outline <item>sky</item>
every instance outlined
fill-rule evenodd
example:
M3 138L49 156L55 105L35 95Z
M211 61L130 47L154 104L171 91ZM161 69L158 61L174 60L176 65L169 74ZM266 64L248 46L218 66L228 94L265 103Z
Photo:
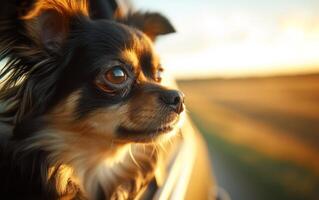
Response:
M153 11L159 11L169 18L178 33L160 37L156 43L156 47L166 71L178 78L232 77L245 76L260 76L319 72L319 0L193 0L126 0L131 2L136 10Z
M156 48L162 60L162 64L168 72L179 78L224 77L251 76L260 76L319 72L319 0L270 0L266 1L254 0L162 0L155 1L150 0L132 0L135 10L158 11L168 17L177 30L177 33L160 37L156 44Z

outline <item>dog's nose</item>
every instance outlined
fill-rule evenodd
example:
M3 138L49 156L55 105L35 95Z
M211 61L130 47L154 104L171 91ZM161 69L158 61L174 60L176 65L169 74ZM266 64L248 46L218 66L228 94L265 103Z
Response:
M177 113L180 114L184 109L183 103L184 101L184 94L181 92L177 90L169 90L162 92L160 95L160 99L167 105L171 108Z

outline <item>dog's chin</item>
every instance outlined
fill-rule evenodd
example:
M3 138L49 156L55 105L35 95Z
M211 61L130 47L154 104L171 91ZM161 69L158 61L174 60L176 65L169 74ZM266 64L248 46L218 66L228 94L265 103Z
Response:
M162 135L167 134L173 131L176 125L175 124L170 124L162 125L158 127L154 128L142 129L128 128L124 126L120 126L117 130L118 135L120 140L127 142L132 142L145 143L150 142L157 138L158 136Z

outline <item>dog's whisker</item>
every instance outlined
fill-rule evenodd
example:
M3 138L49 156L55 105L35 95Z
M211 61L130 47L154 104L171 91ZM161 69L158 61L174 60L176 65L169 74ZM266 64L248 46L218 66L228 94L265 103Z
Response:
M132 147L130 144L129 150L129 154L131 158L134 163L134 165L135 163L137 167L141 169L143 169L141 167L138 163L134 157L133 153L132 152Z

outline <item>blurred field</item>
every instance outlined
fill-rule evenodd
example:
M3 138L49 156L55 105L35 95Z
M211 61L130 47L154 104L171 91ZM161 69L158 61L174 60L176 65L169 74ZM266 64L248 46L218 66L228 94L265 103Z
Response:
M211 151L215 174L220 185L224 187L235 200L264 199L319 199L319 74L279 77L235 79L222 79L200 80L179 81L179 86L186 95L186 103L191 116L205 137Z

